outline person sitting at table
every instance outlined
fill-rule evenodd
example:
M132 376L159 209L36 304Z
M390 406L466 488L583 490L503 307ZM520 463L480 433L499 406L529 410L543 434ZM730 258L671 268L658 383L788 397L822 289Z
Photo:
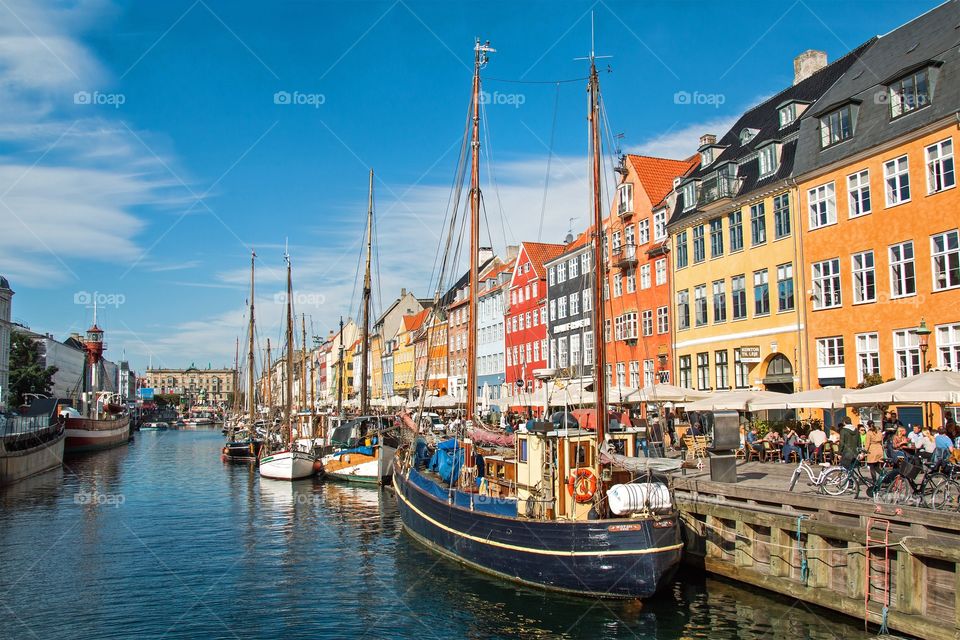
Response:
M755 427L751 427L746 434L745 439L747 445L755 451L759 452L763 452L763 442L759 437Z
M808 459L815 462L823 459L823 446L827 440L827 435L821 427L818 425L809 432L807 445L808 455Z
M914 447L919 450L921 447L922 437L923 437L921 425L913 425L911 432L906 436Z
M941 470L950 460L955 448L951 439L947 434L945 428L942 427L938 429L936 437L934 438L935 450L932 456L932 461L934 464L933 472Z
M789 461L789 458L792 453L796 452L799 458L803 459L804 455L803 450L798 445L799 436L793 428L789 428L785 435L784 442L782 449L782 462L785 463Z
M934 435L929 428L924 428L921 433L921 436L918 440L919 443L917 447L918 453L923 460L931 460L936 448Z
M903 427L899 427L892 438L892 454L891 459L896 460L905 457L911 447L911 443L906 434L906 429Z

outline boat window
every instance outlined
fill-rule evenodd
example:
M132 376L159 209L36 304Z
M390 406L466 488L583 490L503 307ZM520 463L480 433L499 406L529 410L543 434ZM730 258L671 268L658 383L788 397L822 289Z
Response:
M621 455L627 455L627 441L623 439L615 439L611 441L612 449L614 453Z
M525 439L521 439L519 442L519 449L518 458L520 462L527 462L528 458L528 449L527 451L528 441Z
M592 461L590 458L590 451L588 448L587 443L570 443L570 466L573 467L592 466Z

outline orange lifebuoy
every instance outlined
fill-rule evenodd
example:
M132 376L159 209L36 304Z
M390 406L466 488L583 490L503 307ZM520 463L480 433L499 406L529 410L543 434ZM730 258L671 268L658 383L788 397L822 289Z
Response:
M576 502L581 503L589 502L593 497L597 489L597 477L590 468L580 468L572 472L568 478L567 483L568 492L573 496Z

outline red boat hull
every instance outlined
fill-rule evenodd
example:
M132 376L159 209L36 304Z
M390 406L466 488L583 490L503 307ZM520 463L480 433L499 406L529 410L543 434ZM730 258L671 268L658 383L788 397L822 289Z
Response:
M125 444L129 441L130 429L129 417L123 416L116 419L104 419L100 420L84 418L66 418L66 432L65 453L73 453L108 449Z

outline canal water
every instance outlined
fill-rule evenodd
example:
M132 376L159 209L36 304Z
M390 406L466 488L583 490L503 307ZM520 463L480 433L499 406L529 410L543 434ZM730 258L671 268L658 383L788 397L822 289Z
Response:
M861 627L834 614L719 581L684 574L668 592L646 603L585 600L541 593L488 578L433 555L404 534L391 492L319 481L288 483L261 480L251 467L222 464L217 453L223 441L218 430L139 433L133 445L68 461L68 468L20 483L0 494L0 638L413 638L424 640L455 638L737 638L865 638Z

